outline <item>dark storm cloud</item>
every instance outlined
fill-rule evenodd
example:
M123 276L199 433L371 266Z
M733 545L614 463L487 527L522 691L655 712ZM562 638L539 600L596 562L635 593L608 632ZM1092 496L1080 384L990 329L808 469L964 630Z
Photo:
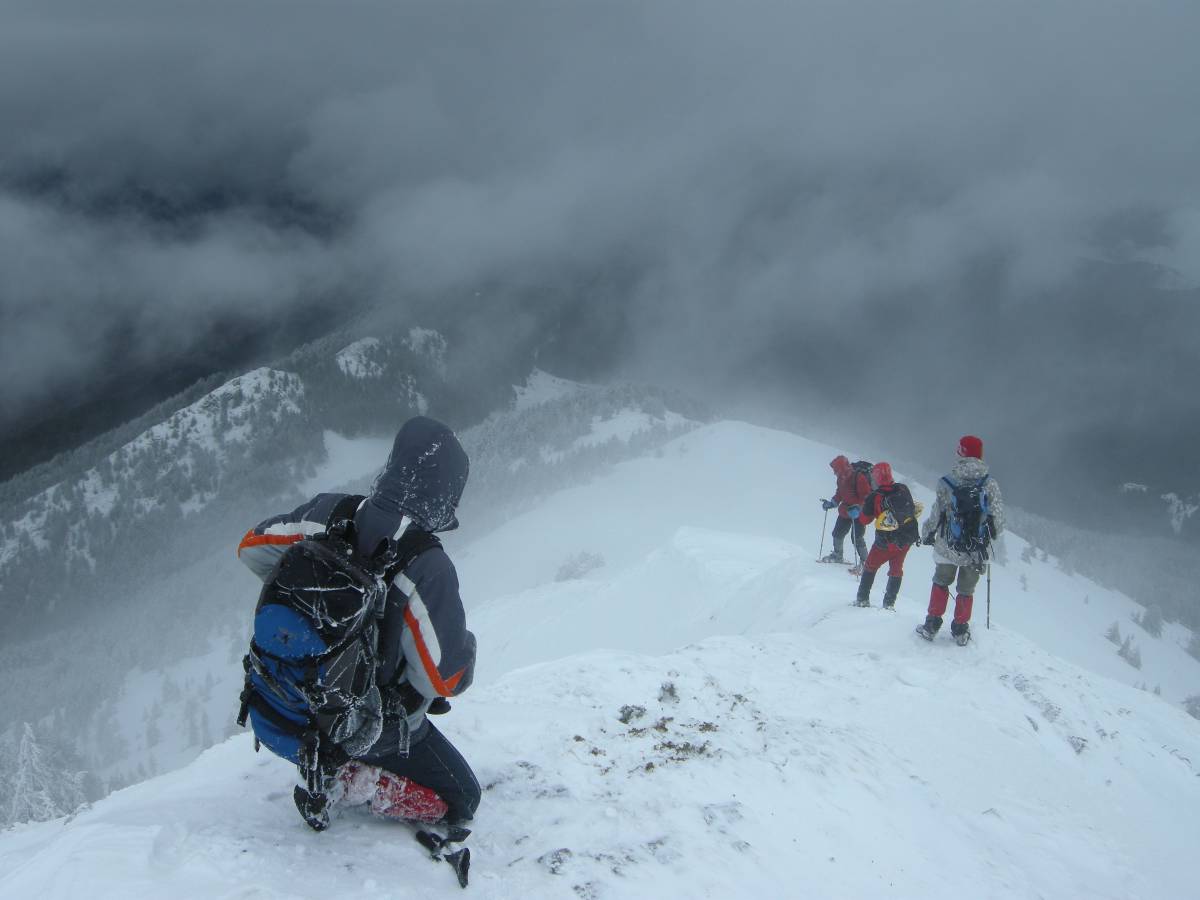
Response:
M866 323L888 322L910 341L905 358L959 365L981 356L1009 373L993 382L994 427L1010 427L1027 411L1003 392L1028 393L1045 364L1045 347L1024 351L1046 303L1075 303L1081 259L1145 259L1200 281L1200 118L1193 115L1200 8L1191 3L1045 2L514 2L498 3L73 3L8 3L0 21L0 315L3 321L0 414L14 416L51 386L77 382L120 341L133 359L159 360L183 349L211 318L234 313L266 324L325 292L390 303L412 296L474 298L477 285L570 285L582 273L620 273L608 294L589 295L608 318L559 298L554 315L607 329L624 360L644 372L817 379L859 351ZM1087 339L1067 329L1053 340L1053 357L1074 379L1093 356ZM1194 309L1171 307L1170 354L1198 323ZM1087 403L1056 430L1066 435L1098 412ZM962 348L961 331L983 324L983 350ZM942 389L926 396L951 405L964 399ZM1123 308L1119 296L1102 303L1101 317ZM519 320L535 330L541 303Z

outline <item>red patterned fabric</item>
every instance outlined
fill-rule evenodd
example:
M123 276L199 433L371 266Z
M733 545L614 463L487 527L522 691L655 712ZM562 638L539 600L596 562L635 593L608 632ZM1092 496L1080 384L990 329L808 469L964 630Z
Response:
M375 795L370 804L370 809L373 814L386 818L420 821L432 823L442 819L448 810L447 805L437 793L406 778L381 770Z
M383 818L431 823L441 820L446 814L448 806L437 793L406 778L377 767L357 762L350 762L343 766L338 772L339 802L352 805L368 804L372 813Z

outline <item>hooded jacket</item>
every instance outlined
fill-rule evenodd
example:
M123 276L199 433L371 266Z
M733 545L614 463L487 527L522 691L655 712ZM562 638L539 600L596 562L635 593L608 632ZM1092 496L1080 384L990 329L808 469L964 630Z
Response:
M836 489L832 499L839 502L838 515L843 518L849 518L849 507L862 504L873 489L870 480L865 473L855 470L846 456L840 454L831 461L830 466L833 470L837 479Z
M906 505L913 503L909 488L905 484L894 481L890 465L882 462L873 466L872 479L875 483L875 488L863 501L858 521L865 525L883 513L892 509L893 497L902 497ZM894 544L906 547L916 543L919 537L918 525L914 516L891 531L883 531L876 527L875 540L876 545Z
M952 491L944 480L939 479L935 501L928 517L922 526L922 538L926 542L936 534L934 549L934 562L962 566L975 564L979 562L969 554L955 551L949 547L943 523L949 518L952 502ZM991 556L995 559L1002 559L1002 545L999 540L1005 526L1004 506L1000 488L995 480L988 477L984 487L984 492L987 498L993 527L993 538L991 544ZM989 474L988 465L981 460L973 457L963 457L956 462L947 477L956 484L977 481Z
M476 651L475 636L467 629L456 571L445 551L438 545L423 552L391 583L380 633L379 684L395 686L405 697L408 726L412 732L422 723L428 704L436 697L458 696L472 683ZM467 481L468 457L451 430L437 421L419 416L406 422L397 435L389 460L375 482L372 493L360 503L354 516L356 541L360 552L372 556L386 540L396 540L408 527L433 532L457 528L455 510ZM349 495L323 492L291 512L265 520L246 533L238 548L239 557L264 583L289 545L326 530L336 505Z

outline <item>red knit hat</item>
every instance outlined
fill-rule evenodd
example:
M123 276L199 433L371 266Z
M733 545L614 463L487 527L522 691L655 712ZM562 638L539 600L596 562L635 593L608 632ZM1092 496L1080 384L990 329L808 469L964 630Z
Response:
M957 455L961 457L971 457L983 460L983 444L981 439L972 435L965 435L960 440L957 450Z

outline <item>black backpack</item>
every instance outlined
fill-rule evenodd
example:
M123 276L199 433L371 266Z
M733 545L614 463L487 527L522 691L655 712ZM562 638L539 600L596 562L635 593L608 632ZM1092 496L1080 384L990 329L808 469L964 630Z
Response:
M895 489L888 493L881 493L885 510L891 513L898 528L914 520L918 513L910 491L905 484L896 484Z
M981 561L986 558L991 536L989 500L985 488L989 476L985 475L979 480L957 484L948 477L941 478L951 490L951 500L944 526L944 534L949 548L954 551L975 556Z
M873 464L866 461L859 460L851 463L851 467L857 472L867 476L868 479L870 479Z
M379 625L393 578L426 550L441 544L433 534L409 528L397 543L389 542L377 558L365 559L356 552L352 517L362 497L353 495L340 501L329 519L326 532L296 542L284 552L261 591L255 613L253 638L243 664L246 674L237 724L244 726L248 718L255 735L255 743L298 765L312 795L323 795L326 780L341 764L371 748L382 732L384 716L397 702L390 689L377 683Z

